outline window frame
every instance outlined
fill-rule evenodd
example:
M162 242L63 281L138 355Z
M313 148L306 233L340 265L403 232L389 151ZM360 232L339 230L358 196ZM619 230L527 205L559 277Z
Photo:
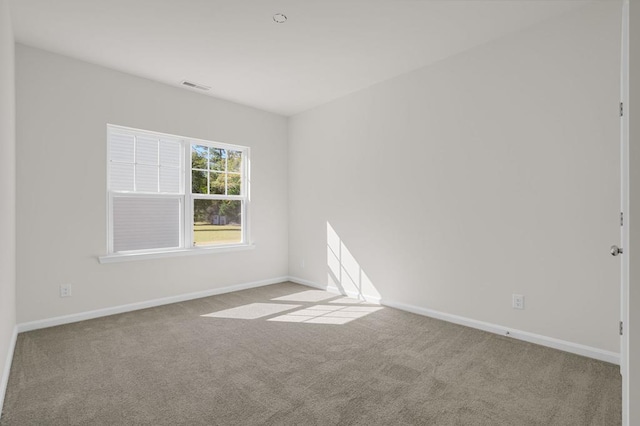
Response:
M250 147L237 145L157 132L111 124L107 124L107 171L106 175L107 209L107 255L98 257L101 263L115 262L121 260L132 260L136 258L165 257L174 255L199 254L227 251L253 247L250 240ZM146 136L178 142L180 146L181 161L180 170L180 192L176 193L164 192L151 192L135 191L135 177L133 191L111 190L111 137L112 133L136 136ZM168 248L157 248L121 251L114 251L114 233L113 200L118 197L178 199L180 204L179 231L179 246ZM192 194L192 161L191 157L192 147L197 145L241 152L242 157L239 174L241 178L240 195L210 194ZM194 246L194 203L196 199L227 200L237 200L241 202L241 241L237 243L209 244Z
M194 139L189 139L183 146L184 163L185 169L184 175L185 179L185 198L185 212L191 220L184 220L184 224L190 229L185 229L186 234L184 240L185 248L198 249L206 249L229 246L239 246L248 244L248 235L249 171L249 148L235 145L205 141ZM197 145L242 152L242 159L240 169L241 182L240 189L240 195L206 194L192 193L192 170L191 153L193 145ZM196 199L215 200L237 200L241 201L241 240L239 243L224 244L214 244L198 246L194 245L193 219L194 209L194 203ZM225 193L227 188L225 184ZM187 189L190 191L186 194Z

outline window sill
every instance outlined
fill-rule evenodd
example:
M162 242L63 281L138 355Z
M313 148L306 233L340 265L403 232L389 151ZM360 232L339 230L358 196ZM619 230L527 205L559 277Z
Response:
M218 253L251 250L255 248L255 244L244 244L242 245L212 247L202 247L187 249L177 249L168 251L152 252L129 253L123 254L111 254L97 257L100 264L123 262L142 260L176 257L211 254Z

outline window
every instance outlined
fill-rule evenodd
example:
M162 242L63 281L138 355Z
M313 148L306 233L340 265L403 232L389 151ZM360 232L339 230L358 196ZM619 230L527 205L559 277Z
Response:
M248 241L246 221L248 205L248 148L108 125L108 142L109 254L133 254L172 251L190 248L205 248L244 245Z

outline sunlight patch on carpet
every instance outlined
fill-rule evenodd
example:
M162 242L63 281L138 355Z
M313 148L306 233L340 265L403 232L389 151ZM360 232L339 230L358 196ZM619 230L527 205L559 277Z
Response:
M305 291L271 299L271 300L276 301L283 301L306 302L316 302L323 301L328 299L335 298L337 295L325 292L327 291L318 290L309 290Z
M237 319L256 319L275 314L300 307L300 305L286 304L260 303L253 303L207 314L201 315L203 317Z
M370 306L348 306L326 305L317 305L309 308L297 310L268 320L269 321L304 323L327 324L341 325L362 317L382 309L382 307Z

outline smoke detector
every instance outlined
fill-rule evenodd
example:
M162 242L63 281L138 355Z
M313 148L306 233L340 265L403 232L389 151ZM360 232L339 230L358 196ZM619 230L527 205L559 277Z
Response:
M277 13L273 15L273 21L280 24L285 23L287 20L287 16L281 13Z

